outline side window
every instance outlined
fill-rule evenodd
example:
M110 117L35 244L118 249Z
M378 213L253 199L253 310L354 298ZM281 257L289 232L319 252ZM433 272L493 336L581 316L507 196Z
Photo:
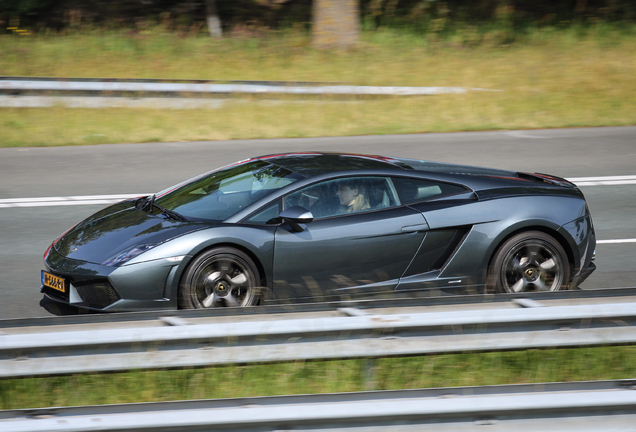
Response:
M271 219L278 217L281 211L281 200L279 199L265 207L249 217L245 221L246 223L264 225Z
M440 182L436 182L419 179L396 177L392 179L402 204L409 204L423 201L432 200L443 197L455 195L467 192L467 189L460 186Z
M396 206L398 202L390 182L386 177L349 177L340 179L326 181L312 185L288 195L284 199L286 208L297 205L301 206L310 210L315 218L321 218L344 214L361 212Z

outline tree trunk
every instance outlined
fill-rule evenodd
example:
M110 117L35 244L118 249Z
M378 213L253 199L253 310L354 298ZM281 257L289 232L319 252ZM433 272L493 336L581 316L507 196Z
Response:
M222 33L221 22L216 9L215 0L205 0L206 14L207 24L210 36L216 38L222 38Z
M359 0L313 0L312 23L313 43L315 48L324 49L334 48L343 49L351 49L357 44L359 35L359 17L360 13Z

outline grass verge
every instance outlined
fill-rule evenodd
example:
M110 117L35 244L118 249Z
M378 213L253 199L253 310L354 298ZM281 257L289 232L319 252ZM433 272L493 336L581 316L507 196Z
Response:
M178 110L139 109L30 109L0 108L0 146L84 145L105 143L303 137L502 129L636 125L636 26L619 28L600 26L587 29L547 29L530 31L512 45L502 45L481 33L479 46L471 46L471 32L462 30L443 40L386 30L364 33L359 49L349 52L317 51L311 48L307 35L296 33L216 40L203 37L180 38L175 35L149 31L145 34L102 32L64 36L37 36L32 38L0 37L0 74L5 75L46 76L324 81L346 82L357 85L404 86L446 86L503 90L422 97L361 99L337 104L333 98L319 98L309 101L285 100L276 102L250 99L231 100L220 109Z
M368 361L363 359L235 366L236 365L165 371L136 371L106 374L88 374L60 377L9 379L0 381L0 409L6 409L180 400L359 391L370 388L381 390L439 387L617 379L636 378L636 346L609 347L456 354L401 358L384 358L371 361L372 381L366 380Z

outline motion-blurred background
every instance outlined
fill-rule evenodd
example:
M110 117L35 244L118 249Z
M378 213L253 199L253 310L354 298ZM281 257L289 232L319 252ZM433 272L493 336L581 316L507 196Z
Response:
M182 79L326 82L352 85L457 87L497 90L415 97L351 97L319 96L310 98L225 95L219 109L176 110L138 109L60 109L5 109L2 113L2 146L38 146L105 143L325 136L633 124L636 116L636 2L625 0L562 0L558 1L466 0L439 1L435 0L313 0L104 1L3 0L0 7L0 76ZM18 96L16 92L3 91L3 96Z

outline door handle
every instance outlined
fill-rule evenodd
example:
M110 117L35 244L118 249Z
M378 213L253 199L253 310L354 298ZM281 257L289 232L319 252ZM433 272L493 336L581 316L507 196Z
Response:
M420 224L402 227L401 231L403 232L401 233L413 233L421 231L424 231L429 229L428 224L424 223L425 224Z

